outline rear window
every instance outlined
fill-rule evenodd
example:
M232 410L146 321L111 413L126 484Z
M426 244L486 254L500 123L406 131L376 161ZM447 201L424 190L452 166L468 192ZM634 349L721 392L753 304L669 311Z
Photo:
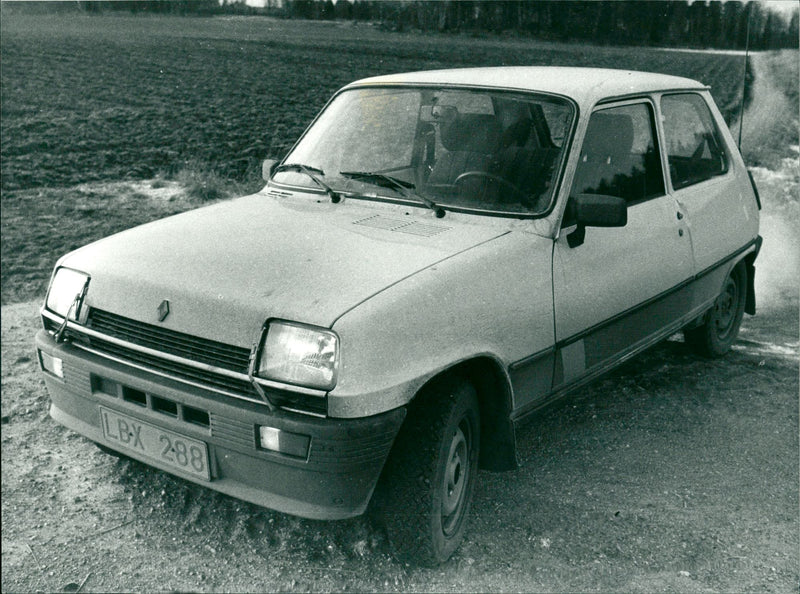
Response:
M728 161L720 135L708 106L700 95L693 93L665 95L661 102L666 146L671 180L674 189L681 189L725 173L728 169Z

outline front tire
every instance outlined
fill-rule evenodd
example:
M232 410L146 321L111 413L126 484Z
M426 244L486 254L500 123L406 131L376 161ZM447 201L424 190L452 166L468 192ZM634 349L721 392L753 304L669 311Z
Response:
M736 265L727 278L720 294L715 301L713 307L704 315L702 324L695 328L684 330L684 337L686 342L694 351L703 356L711 358L717 358L727 353L736 339L744 313L747 288L747 274L743 261Z
M436 383L421 393L409 407L409 414L397 438L381 481L381 506L390 541L398 557L415 565L434 566L445 562L458 547L463 539L477 473L480 429L477 395L470 384L450 378Z

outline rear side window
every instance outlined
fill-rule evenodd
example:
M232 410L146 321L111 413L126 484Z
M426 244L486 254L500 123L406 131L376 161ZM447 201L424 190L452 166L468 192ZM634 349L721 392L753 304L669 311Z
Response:
M655 143L655 132L653 112L649 103L637 103L596 111L591 115L572 187L572 195L583 193L612 195L623 198L630 204L656 197L664 194L664 184L661 163Z
M666 147L671 178L674 189L680 189L728 172L728 162L719 133L707 104L701 96L693 93L664 96L661 101Z

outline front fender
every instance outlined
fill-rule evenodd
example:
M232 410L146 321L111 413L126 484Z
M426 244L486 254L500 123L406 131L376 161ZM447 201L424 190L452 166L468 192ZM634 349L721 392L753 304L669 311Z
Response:
M375 414L407 404L430 378L464 361L477 357L488 357L496 360L507 373L509 364L552 346L554 341L551 266L552 241L523 231L514 231L465 251L425 269L383 290L339 318L332 327L340 336L341 354L338 385L329 395L328 412L330 416L347 418Z

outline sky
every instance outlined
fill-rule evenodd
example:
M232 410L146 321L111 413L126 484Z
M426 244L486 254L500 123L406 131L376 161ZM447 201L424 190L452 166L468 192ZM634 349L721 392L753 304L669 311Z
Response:
M782 14L788 17L794 12L800 11L800 0L768 0L763 3L767 6L766 7Z

